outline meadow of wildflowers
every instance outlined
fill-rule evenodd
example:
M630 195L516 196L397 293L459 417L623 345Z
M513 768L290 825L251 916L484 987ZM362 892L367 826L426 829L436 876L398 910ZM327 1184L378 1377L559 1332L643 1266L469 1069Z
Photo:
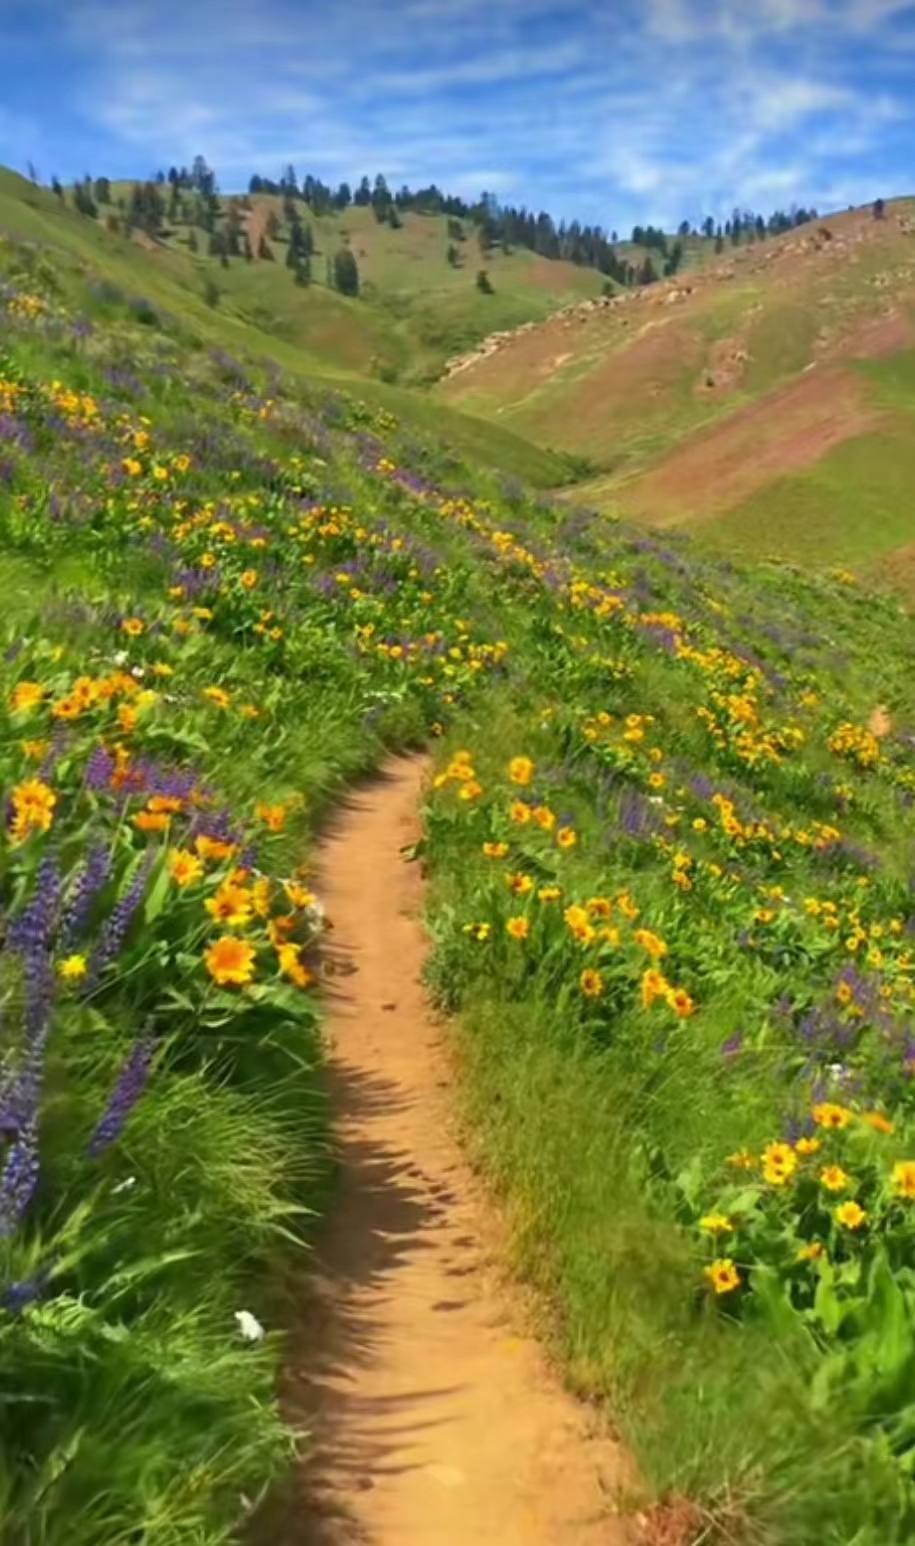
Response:
M894 599L862 594L849 577L727 564L504 485L345 395L312 394L257 363L192 350L179 328L109 317L89 275L80 311L10 242L0 245L0 556L20 588L0 646L4 823L0 857L0 1515L15 1546L226 1541L293 1452L274 1399L283 1309L275 1284L297 1256L324 1187L324 1118L317 1079L323 910L308 877L308 842L338 791L395 746L434 746L420 854L430 876L430 990L455 1019L480 1154L516 1218L519 1261L556 1310L552 1334L578 1387L609 1399L653 1489L691 1493L731 1539L892 1546L915 1533L915 1378L911 1353L915 1289L914 766L906 713L915 629Z

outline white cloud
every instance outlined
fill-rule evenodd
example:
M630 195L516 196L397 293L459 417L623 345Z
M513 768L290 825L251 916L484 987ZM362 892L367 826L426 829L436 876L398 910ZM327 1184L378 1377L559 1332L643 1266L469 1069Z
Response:
M54 17L80 61L59 82L94 135L105 135L120 166L188 160L201 149L222 179L240 182L254 170L276 175L288 162L332 180L382 169L392 182L433 180L467 196L486 186L506 197L614 226L729 212L732 206L812 201L826 207L828 192L869 191L867 160L912 114L905 67L906 17L915 7L903 0L643 0L618 0L611 15L605 0L388 0L322 0L303 29L296 0L263 0L256 10L233 0L82 0L31 0L47 28ZM0 0L0 47L9 6L24 0ZM0 114L0 149L10 138Z

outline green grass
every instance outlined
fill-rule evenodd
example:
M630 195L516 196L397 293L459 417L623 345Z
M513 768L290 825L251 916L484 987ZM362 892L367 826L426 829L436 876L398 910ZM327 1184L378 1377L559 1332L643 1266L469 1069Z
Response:
M727 513L703 524L702 539L758 556L785 556L818 564L826 562L866 566L872 560L915 539L915 529L909 496L915 469L915 446L908 435L876 433L856 437L831 451L811 469L801 474L780 478Z
M910 707L915 629L895 598L783 565L729 561L674 532L662 539L538 500L506 477L537 458L524 442L384 383L341 385L301 367L274 378L248 360L234 379L199 341L236 349L238 318L208 312L205 340L170 269L159 277L176 310L156 328L96 283L100 267L78 241L101 242L113 281L135 296L150 261L41 206L47 253L0 245L0 269L18 295L6 318L0 381L12 404L0 454L0 578L8 604L0 705L2 786L18 793L40 766L58 798L49 832L0 833L2 1071L17 1065L35 985L20 963L15 926L56 854L69 902L98 839L115 856L82 941L91 960L147 854L158 867L98 993L57 990L39 1120L40 1178L0 1243L0 1515L12 1546L227 1546L242 1527L241 1495L257 1501L288 1469L294 1445L276 1404L283 1324L316 1211L331 1205L315 996L293 983L260 914L232 923L256 950L253 993L214 988L205 955L217 928L204 904L238 861L235 853L179 888L166 853L193 842L197 803L171 814L167 834L140 821L146 796L96 764L99 743L129 745L142 778L192 772L255 846L272 916L313 916L288 882L344 788L398 747L432 744L440 779L424 800L431 994L452 1017L469 1142L510 1215L515 1265L536 1288L544 1329L574 1388L598 1403L631 1447L649 1497L691 1496L727 1546L904 1546L913 1538L911 1326L915 1321L911 1203L892 1195L891 1166L915 1153L909 876L915 859ZM915 464L890 472L903 436L848 442L821 493L822 528L811 534L784 502L743 515L742 542L809 541L811 560L861 543L861 488L880 541L898 542L895 512ZM100 1159L89 1143L138 1035L151 1025L163 1035L151 1081ZM824 1097L855 1111L781 1186L759 1174L763 1146L803 1134ZM817 1173L827 1158L843 1165L873 1224L843 1233ZM899 411L914 374L909 356L865 368ZM714 1299L702 1270L717 1253L738 1262L740 1288ZM54 908L31 921L56 966L64 950ZM890 706L894 730L874 753L864 729L876 702ZM67 715L18 703L12 689L35 681ZM106 691L72 718L69 695L86 675ZM234 1320L246 1307L272 1334L248 1346ZM286 808L285 831L263 831L262 799ZM60 400L54 380L92 396L96 411ZM11 1144L3 1137L0 1196L9 1211ZM140 392L111 382L111 364L129 362ZM722 1241L701 1222L723 1208L733 1217ZM308 923L307 960L318 966L320 937ZM109 682L123 649L135 677ZM863 1118L878 1109L894 1130L877 1134ZM820 1265L797 1256L810 1241L825 1245ZM730 1157L746 1148L755 1168L737 1172ZM645 979L653 960L670 987Z

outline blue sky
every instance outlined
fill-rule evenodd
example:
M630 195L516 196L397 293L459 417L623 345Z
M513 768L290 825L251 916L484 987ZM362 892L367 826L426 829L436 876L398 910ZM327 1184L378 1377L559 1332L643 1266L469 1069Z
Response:
M252 171L278 176L288 162L333 182L382 170L393 184L431 182L471 197L486 187L504 199L625 230L637 220L670 224L728 212L735 203L765 212L796 200L826 210L915 189L915 4L904 0L0 0L0 162L23 169L30 159L43 179L80 175L143 176L203 152L226 190L244 185Z

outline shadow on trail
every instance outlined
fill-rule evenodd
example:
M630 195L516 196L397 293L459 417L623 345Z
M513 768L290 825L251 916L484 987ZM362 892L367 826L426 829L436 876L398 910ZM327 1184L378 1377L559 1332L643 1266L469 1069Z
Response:
M441 1424L422 1419L423 1404L457 1391L461 1386L437 1386L371 1398L356 1393L357 1371L371 1361L383 1343L377 1312L398 1290L398 1269L427 1247L426 1236L445 1215L450 1197L425 1176L414 1156L372 1136L373 1118L407 1109L411 1099L397 1084L349 1064L340 1052L327 1068L324 1085L339 1127L336 1151L339 1169L329 1217L315 1239L304 1302L299 1301L289 1335L282 1403L286 1420L307 1434L304 1459L289 1483L259 1511L249 1538L252 1546L355 1546L365 1538L353 1521L340 1513L321 1481L330 1474L347 1477L353 1493L371 1488L377 1478L411 1469L393 1458L416 1434ZM349 947L337 944L328 957L334 970L325 998L332 1013L334 1001L349 1000L348 977L356 970ZM460 1307L460 1299L436 1305L443 1313Z

